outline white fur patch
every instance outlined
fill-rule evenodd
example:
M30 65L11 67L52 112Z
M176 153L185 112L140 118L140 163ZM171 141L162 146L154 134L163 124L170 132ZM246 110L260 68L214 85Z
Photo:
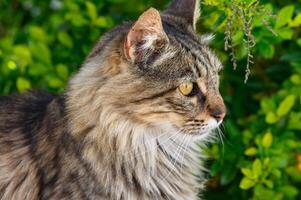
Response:
M141 47L142 50L153 49L154 45L154 42L159 39L157 35L155 34L151 34L144 36L143 40L144 42L144 43Z

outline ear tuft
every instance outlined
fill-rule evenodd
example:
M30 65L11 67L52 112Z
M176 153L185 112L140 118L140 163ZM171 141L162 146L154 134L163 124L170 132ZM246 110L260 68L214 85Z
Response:
M173 0L170 6L165 12L165 13L170 14L175 16L180 17L186 20L189 24L193 26L194 30L196 28L196 24L200 16L200 0Z
M162 41L167 41L167 36L163 29L160 13L154 8L150 8L142 14L136 22L129 31L124 45L124 49L125 55L128 60L133 62L137 61L137 58L142 59L143 55L144 56L151 51L159 47L158 44L162 45Z

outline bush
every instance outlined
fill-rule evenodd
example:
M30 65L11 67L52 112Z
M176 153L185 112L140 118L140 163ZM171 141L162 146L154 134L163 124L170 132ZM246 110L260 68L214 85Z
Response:
M202 6L202 16L198 28L200 32L205 33L211 32L216 35L212 45L223 62L225 66L222 76L221 90L228 108L228 116L224 125L224 144L214 144L207 151L208 155L213 158L208 162L211 177L205 199L300 199L301 177L301 40L300 32L301 28L301 1L289 0L285 1L275 0L269 1L263 0L259 3L255 0L204 0ZM151 6L161 9L167 4L167 0L162 1L148 0L109 0L105 1L63 0L40 1L34 0L1 0L0 8L0 94L5 95L16 91L22 92L32 88L46 90L55 93L62 92L67 81L72 74L77 71L95 41L107 30L123 21L134 19L147 8ZM243 81L248 78L246 85Z

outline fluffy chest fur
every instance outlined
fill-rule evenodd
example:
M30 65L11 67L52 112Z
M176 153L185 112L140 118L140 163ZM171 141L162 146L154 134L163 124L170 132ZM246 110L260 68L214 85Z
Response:
M124 137L101 138L104 140L97 144L88 139L83 149L83 156L85 161L91 165L94 172L99 182L103 184L104 190L111 199L178 199L197 199L198 192L201 187L201 183L197 180L200 174L198 154L200 153L199 148L188 136L183 140L180 133L172 132L158 134L155 129L153 133L149 133L145 138L145 131L151 131L129 124L123 126L123 130L120 130L120 126L116 127L119 133L124 135ZM94 131L99 132L101 129L96 128L90 132L92 136ZM113 129L112 132L117 131Z

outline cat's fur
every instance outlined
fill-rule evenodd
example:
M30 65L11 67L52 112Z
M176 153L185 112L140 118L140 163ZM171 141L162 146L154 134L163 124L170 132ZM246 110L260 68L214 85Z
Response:
M204 179L199 172L199 158L201 154L196 142L204 143L208 138L213 137L211 130L217 127L225 115L225 107L218 91L218 72L221 68L221 64L214 54L209 50L206 39L196 34L194 29L198 15L198 0L175 0L168 9L160 14L156 9L148 9L134 24L128 23L117 27L102 37L84 63L79 73L72 78L64 95L54 96L45 93L29 92L19 96L0 97L0 200L21 199L29 200L44 199L154 200L197 200L199 191L203 187ZM182 95L177 88L184 81L193 81L195 85L194 94L188 97Z

